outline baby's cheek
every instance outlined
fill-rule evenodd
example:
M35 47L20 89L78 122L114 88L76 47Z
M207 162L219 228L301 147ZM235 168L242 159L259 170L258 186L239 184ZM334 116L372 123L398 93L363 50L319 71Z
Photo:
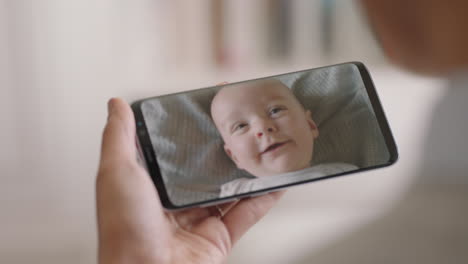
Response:
M290 125L294 123L294 118L292 116L288 115L277 119L276 121L278 124L285 125Z
M255 142L250 142L245 146L247 154L249 157L251 159L255 157L257 152L255 146L256 148Z
M256 142L251 140L246 140L243 145L244 152L244 156L247 160L248 158L249 163L257 163L258 161L258 152Z
M282 120L281 126L285 128L289 131L295 132L300 131L301 131L305 128L306 122L303 122L303 120L300 120L296 118L288 118L283 121Z
M231 144L231 149L233 153L238 159L243 157L245 151L244 149L244 145L242 141L238 139L234 139L233 141L232 139L230 146Z

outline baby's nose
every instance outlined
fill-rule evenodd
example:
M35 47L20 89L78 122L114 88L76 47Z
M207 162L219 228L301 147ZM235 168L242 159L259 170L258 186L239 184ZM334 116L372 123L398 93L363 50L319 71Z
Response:
M272 127L268 127L267 129L266 127L266 132L270 132L270 133L274 131L274 128ZM257 133L257 137L259 137L259 138L263 136L264 134L264 132L262 131Z

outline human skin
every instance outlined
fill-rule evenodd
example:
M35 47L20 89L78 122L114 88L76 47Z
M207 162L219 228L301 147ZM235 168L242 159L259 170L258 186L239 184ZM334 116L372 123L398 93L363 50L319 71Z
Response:
M458 70L468 67L468 35L465 30L468 25L468 18L466 14L468 9L468 1L462 0L441 1L437 0L413 0L409 1L403 0L361 0L360 2L367 16L369 23L388 58L395 63L414 72L436 75L446 75Z
M216 207L197 208L176 212L168 212L163 210L155 187L146 170L138 164L136 157L135 134L135 122L132 111L127 103L120 99L111 99L109 103L109 114L107 124L104 130L99 169L96 181L96 194L99 264L114 263L204 263L224 263L236 241L251 227L268 212L284 192L277 192L253 198L248 198L235 203L220 205L222 216Z
M300 170L309 167L312 159L314 139L318 137L318 129L311 117L310 111L306 111L287 87L277 80L269 80L226 87L220 90L212 101L211 114L215 124L224 141L224 148L227 154L234 162L239 169L243 169L255 176L260 177Z

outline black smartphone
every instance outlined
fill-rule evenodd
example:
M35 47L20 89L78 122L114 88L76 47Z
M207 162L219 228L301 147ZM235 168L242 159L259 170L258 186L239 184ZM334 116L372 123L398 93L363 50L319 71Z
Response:
M274 191L295 185L359 172L391 165L397 161L398 153L394 139L369 73L363 64L358 61L272 76L139 100L132 104L136 122L137 138L141 157L156 187L164 207L169 210L211 205Z

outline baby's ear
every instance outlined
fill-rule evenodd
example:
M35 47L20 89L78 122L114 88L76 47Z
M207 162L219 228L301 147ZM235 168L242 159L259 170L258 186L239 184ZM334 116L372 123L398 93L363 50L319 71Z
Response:
M238 161L234 154L232 152L226 144L224 144L224 149L226 153L229 157L236 165L239 169L243 169L239 167Z
M306 114L306 118L313 135L314 139L318 137L319 136L319 132L318 128L316 124L313 120L311 115L311 111L309 110L308 110L304 113Z

